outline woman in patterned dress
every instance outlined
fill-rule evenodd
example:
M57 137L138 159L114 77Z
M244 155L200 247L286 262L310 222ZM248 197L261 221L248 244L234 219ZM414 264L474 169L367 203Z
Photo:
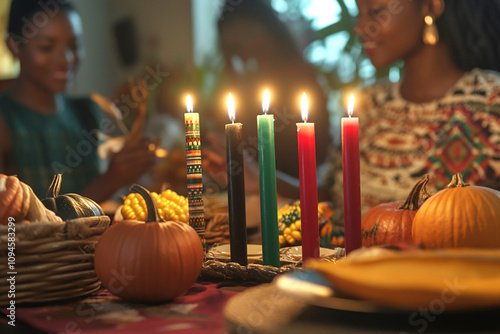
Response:
M356 95L355 113L360 118L360 151L362 207L363 214L370 208L380 203L405 199L412 187L423 174L428 173L430 177L429 188L432 193L443 188L455 173L462 173L467 182L500 190L500 76L500 44L498 40L500 33L500 1L494 0L467 1L463 0L357 0L359 17L354 31L361 37L364 50L376 68L385 67L399 61L404 61L401 80L396 83L381 83L364 89ZM342 194L342 172L337 168L334 194Z

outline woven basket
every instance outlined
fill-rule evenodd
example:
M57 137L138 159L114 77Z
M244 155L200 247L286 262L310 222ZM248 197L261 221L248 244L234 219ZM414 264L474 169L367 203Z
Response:
M11 293L11 283L5 279L0 280L0 306L7 306L13 299L16 304L25 303L36 303L53 301L83 296L91 293L100 288L100 282L95 273L93 260L95 247L101 236L110 224L109 216L97 216L80 218L69 220L62 223L38 223L16 224L15 229L15 257L14 268L10 267L8 261L8 232L13 232L5 225L0 226L0 269L4 278L15 277L15 298Z

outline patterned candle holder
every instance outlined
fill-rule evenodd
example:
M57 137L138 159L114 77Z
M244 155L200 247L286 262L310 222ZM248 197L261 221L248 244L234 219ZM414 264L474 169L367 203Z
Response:
M189 223L195 230L198 234L202 243L205 252L206 254L205 225L204 213L203 190L201 156L201 146L200 129L199 114L192 112L188 101L188 111L185 115L185 128L186 150L187 182L189 213Z

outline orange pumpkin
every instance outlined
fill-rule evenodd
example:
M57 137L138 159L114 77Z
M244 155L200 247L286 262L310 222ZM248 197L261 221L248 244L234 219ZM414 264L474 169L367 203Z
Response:
M19 180L16 176L7 176L0 173L0 224L7 225L9 221L8 218L18 219L22 209L23 209L23 189Z
M417 245L429 248L462 248L466 247L477 248L500 248L500 191L485 187L470 185L464 182L462 175L456 173L447 187L431 197L420 207L413 221L413 242Z
M104 287L108 288L110 292L125 299L143 302L160 302L172 299L186 292L195 282L201 271L204 255L202 245L198 236L194 229L185 223L173 221L165 222L161 220L154 202L148 190L135 184L131 190L142 195L146 202L148 214L146 221L127 220L114 222L112 226L103 234L95 250L95 270Z
M426 186L429 180L429 177L426 173L414 186L405 202L401 201L386 203L381 204L370 209L364 216L362 220L362 245L366 247L378 245L394 245L402 242L407 243L412 242L412 223L420 204L421 199L425 200L429 195L426 190Z

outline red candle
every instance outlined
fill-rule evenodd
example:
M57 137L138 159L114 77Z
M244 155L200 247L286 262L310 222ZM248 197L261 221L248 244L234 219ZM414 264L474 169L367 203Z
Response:
M316 162L315 139L315 130L314 123L307 123L308 113L308 107L307 98L304 92L302 99L302 104L301 106L303 123L297 123L298 154L299 158L300 205L301 209L302 248L302 256L303 262L309 258L319 258L320 250L320 242L318 220L318 202L317 183Z
M348 111L349 117L343 117L341 121L342 135L342 155L343 177L344 209L345 245L346 254L361 247L362 243L361 238L361 210L360 187L359 134L359 122L358 118L352 117L354 102L354 96L351 94L349 101Z

